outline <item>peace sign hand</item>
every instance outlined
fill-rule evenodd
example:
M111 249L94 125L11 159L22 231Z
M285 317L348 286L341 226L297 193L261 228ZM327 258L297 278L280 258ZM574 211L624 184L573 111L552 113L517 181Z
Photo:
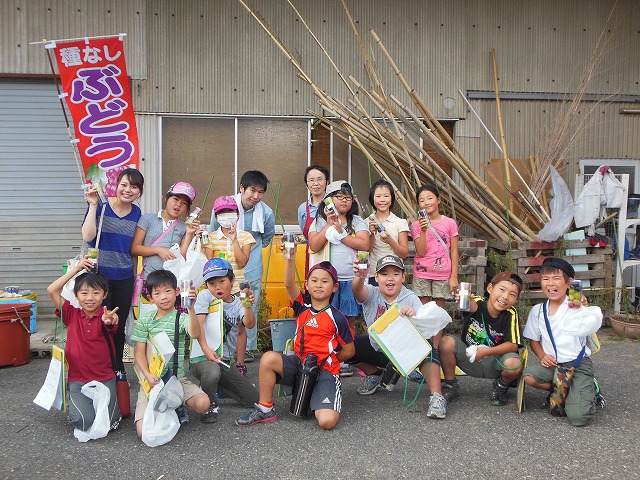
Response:
M117 325L119 320L119 318L116 312L118 311L119 307L116 307L112 310L108 310L107 307L104 307L104 312L102 316L102 320L105 325Z

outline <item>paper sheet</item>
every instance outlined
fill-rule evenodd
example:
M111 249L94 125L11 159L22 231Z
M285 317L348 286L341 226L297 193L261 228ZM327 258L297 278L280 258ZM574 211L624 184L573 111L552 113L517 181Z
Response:
M52 357L48 372L44 383L33 402L37 405L49 411L52 406L59 410L64 410L65 406L64 397L65 386L64 384L65 380L62 369L64 358L64 351L58 347L54 346L52 350Z
M388 325L388 327L377 336L385 347L392 355L400 368L407 374L411 372L429 354L431 350L430 346L407 317L399 317Z
M204 332L207 345L218 354L219 358L223 356L223 331L224 327L223 312L223 301L217 300L210 305L209 310L204 323ZM206 357L197 339L192 341L190 358L195 362L204 361Z
M399 304L393 304L388 311L369 327L369 332L394 364L405 376L412 372L431 351L431 347L408 317L399 317Z

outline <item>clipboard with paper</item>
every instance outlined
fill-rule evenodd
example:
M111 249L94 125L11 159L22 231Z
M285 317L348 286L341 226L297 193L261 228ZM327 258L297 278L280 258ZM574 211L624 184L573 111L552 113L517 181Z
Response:
M67 381L67 372L68 366L65 355L65 350L53 344L52 349L52 356L49 369L44 383L33 402L37 405L47 410L53 407L65 413L67 409L67 397L66 393Z
M407 376L418 367L423 360L431 353L432 347L427 341L409 318L405 316L400 316L400 305L395 303L367 329L369 334L377 343L385 354L403 376Z
M224 335L223 336L224 328L223 303L222 299L215 299L209 306L208 313L204 322L204 332L207 344L221 359L223 355ZM202 349L198 340L192 340L190 358L192 363L196 363L207 359Z
M149 335L146 346L146 353L150 374L160 378L165 366L175 352L175 347L174 347L166 332L162 332L153 337ZM148 397L152 389L143 373L139 370L138 366L134 363L134 370L138 378L140 385Z

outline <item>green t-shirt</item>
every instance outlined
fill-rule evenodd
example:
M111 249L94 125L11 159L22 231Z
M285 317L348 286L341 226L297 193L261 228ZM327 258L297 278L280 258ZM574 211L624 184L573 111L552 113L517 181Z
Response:
M175 309L166 315L160 318L155 318L156 312L151 312L140 317L137 322L131 336L132 340L146 344L149 334L153 337L162 332L165 332L175 347L175 327L176 311ZM181 314L179 322L179 334L180 338L178 344L178 368L177 377L181 378L185 376L183 364L185 355L185 345L186 333L190 318L188 314ZM169 367L173 367L173 356L165 365L162 374L163 376Z

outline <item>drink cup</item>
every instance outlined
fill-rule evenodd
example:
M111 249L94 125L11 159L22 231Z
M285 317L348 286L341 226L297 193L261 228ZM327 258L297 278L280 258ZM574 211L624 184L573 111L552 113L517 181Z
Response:
M569 305L576 308L580 307L581 303L582 293L583 288L581 280L574 279L570 282L569 295Z
M100 181L95 181L97 182L93 183L93 187L95 187L95 190L98 195L99 201L102 204L106 204L108 201L105 191Z
M210 239L208 230L208 226L204 225L200 225L201 235L201 241L203 246L205 245L209 245L210 243Z
M187 308L192 306L192 299L188 296L191 288L191 280L181 280L180 286L181 306L183 308Z
M283 257L286 259L293 259L295 256L295 238L294 234L290 232L287 232L282 235L284 246Z
M472 284L467 282L460 282L459 287L459 294L458 307L460 311L470 311L470 302L472 291Z
M241 302L244 307L251 307L252 305L250 297L249 297L245 291L246 289L250 288L250 283L248 282L241 282L239 285L240 290L239 295Z
M363 273L367 271L369 267L369 252L367 251L358 251L356 255L357 259L357 265L360 272Z
M378 219L376 215L372 215L372 218L376 224L376 228L379 233L385 231L385 228L381 221Z
M328 197L324 199L324 202L326 206L327 210L331 211L334 215L338 215L337 209L336 209L335 205L330 197Z
M193 211L189 215L185 221L185 224L190 226L199 217L202 211L203 210L199 207L195 207Z
M86 244L84 244L82 251L82 257L88 256L89 261L93 264L89 271L93 273L97 273L98 267L99 249L91 247Z

